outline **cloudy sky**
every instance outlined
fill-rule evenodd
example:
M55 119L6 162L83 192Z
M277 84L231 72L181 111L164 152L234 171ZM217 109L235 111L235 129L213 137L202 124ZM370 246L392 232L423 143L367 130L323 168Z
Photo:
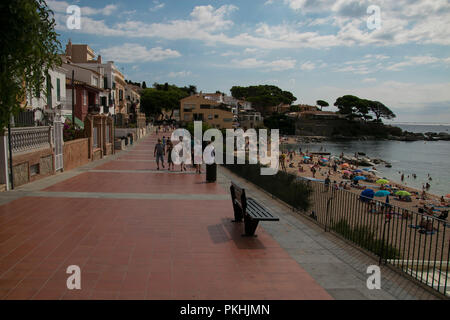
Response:
M401 122L429 122L450 123L450 0L336 0L211 0L207 1L191 0L127 0L63 1L47 0L48 5L54 10L60 39L64 47L70 37L73 43L87 43L105 59L115 61L129 80L149 83L168 82L183 86L193 84L205 92L222 91L228 93L233 85L273 84L290 91L298 98L297 103L314 104L317 99L325 99L332 105L338 96L353 94L364 98L378 100L392 108ZM72 30L67 27L67 8L70 4L81 7L81 30ZM372 5L379 7L380 24L374 25L376 11L367 9Z

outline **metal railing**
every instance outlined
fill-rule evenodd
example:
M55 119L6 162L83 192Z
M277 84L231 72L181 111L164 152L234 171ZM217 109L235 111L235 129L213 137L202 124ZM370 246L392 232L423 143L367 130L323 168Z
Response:
M445 215L445 209L436 215L423 214L394 205L373 199L363 198L358 194L339 188L334 184L326 185L322 182L306 180L286 173L263 177L259 175L259 166L251 165L223 165L228 169L253 183L273 196L285 202L294 210L306 215L325 230L338 235L377 257L380 264L388 265L402 273L410 276L445 296L450 297L449 278L449 266L450 226Z
M315 181L306 182L312 189L311 199L312 205L307 214L327 231L336 233L360 247L376 255L381 263L398 269L446 296L450 296L449 279L449 265L450 225L447 221L444 212L433 215L415 212L398 206L373 199L368 199L347 190L337 189L331 184L328 186L323 183Z
M35 126L35 111L33 110L23 110L18 113L18 114L14 116L14 125L17 127L30 127Z
M11 144L12 152L15 153L28 152L26 151L44 148L50 148L52 144L52 126L44 127L16 128L11 128Z

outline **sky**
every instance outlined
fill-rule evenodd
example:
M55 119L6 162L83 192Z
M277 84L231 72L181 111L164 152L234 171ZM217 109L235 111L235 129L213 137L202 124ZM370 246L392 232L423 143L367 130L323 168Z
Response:
M87 43L105 60L114 60L129 80L137 82L145 81L149 87L155 82L180 85L196 85L199 91L208 92L222 91L229 94L230 87L266 84L275 85L294 94L298 103L315 105L316 100L326 100L332 106L338 97L348 94L382 102L397 113L397 122L450 123L450 0L336 0L206 0L125 0L65 1L47 0L49 7L54 11L60 40L64 48L69 38L74 43ZM71 4L80 7L81 24L79 29L69 29L67 23L71 15L66 12Z

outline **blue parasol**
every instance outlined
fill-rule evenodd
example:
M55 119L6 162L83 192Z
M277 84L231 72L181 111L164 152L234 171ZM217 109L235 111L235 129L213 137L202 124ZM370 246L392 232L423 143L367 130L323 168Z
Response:
M375 197L382 197L390 195L390 192L386 190L380 190L375 193Z
M365 189L365 190L361 192L360 197L361 201L362 201L366 202L373 198L375 194L374 190L370 189Z

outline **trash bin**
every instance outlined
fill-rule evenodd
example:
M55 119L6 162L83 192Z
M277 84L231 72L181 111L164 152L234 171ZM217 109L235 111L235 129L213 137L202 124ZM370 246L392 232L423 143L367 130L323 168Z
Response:
M206 181L209 182L216 182L217 176L217 165L218 164L214 163L209 165L207 163L206 168Z

